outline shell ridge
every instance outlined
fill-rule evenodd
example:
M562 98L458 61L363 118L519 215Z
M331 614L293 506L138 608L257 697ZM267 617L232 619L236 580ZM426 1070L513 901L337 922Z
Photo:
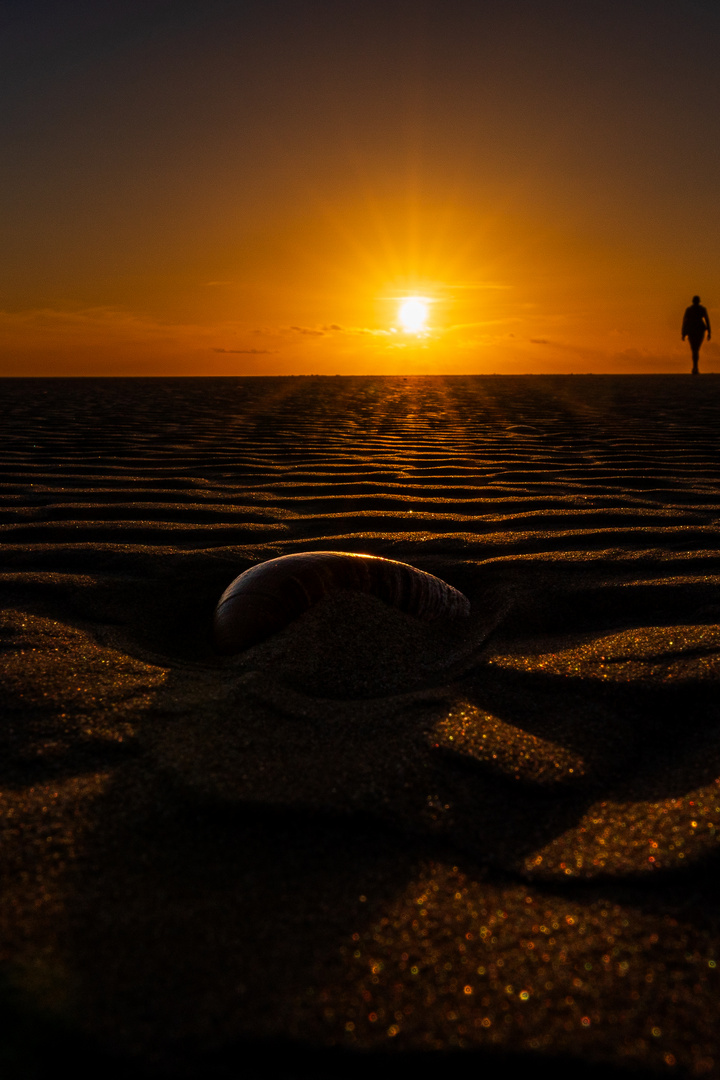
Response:
M445 616L452 618L470 613L470 604L465 596L443 580L406 563L362 554L339 552L301 552L275 558L250 568L234 579L221 596L215 611L214 622L215 643L219 651L226 653L238 652L278 631L328 594L342 588L369 593L411 615L429 621Z

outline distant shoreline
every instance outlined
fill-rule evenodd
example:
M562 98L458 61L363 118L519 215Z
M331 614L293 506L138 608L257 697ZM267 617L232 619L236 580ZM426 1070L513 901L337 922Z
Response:
M348 379L424 380L527 379L545 380L550 379L594 379L611 380L678 379L687 380L691 378L689 371L679 372L616 373L581 372L577 373L527 373L423 374L417 373L405 375L387 374L261 374L211 375L0 375L0 382L83 381L202 381L213 382L245 380ZM700 380L720 375L718 371L700 372ZM693 379L691 384L696 385L699 380Z

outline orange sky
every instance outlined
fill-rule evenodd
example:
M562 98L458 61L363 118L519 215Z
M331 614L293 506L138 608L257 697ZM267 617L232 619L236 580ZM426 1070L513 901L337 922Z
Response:
M0 183L5 214L1 247L0 375L194 375L348 373L676 372L689 369L689 351L678 335L683 309L697 291L714 316L720 277L720 229L716 207L720 153L713 129L718 112L720 15L710 0L587 0L583 4L544 0L365 1L361 6L321 0L202 0L28 1L3 19L4 106L0 120L7 161ZM409 294L428 298L428 330L419 336L398 330L397 304ZM711 342L701 352L701 370L720 370L720 347Z

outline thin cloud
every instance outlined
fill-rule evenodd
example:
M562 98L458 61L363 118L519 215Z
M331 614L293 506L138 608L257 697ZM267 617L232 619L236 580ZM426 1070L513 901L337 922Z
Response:
M480 291L493 290L508 290L513 288L513 286L505 283L493 281L460 281L441 286L440 288L447 291L458 290Z
M380 336L382 337L389 336L391 332L385 329L375 328L352 327L350 328L343 328L342 332L350 336L365 335Z
M476 321L454 324L447 328L447 333L470 329L506 326L522 322L521 318L513 316L508 318Z
M317 329L297 326L291 326L290 329L303 335L312 336L324 336L325 332L326 331Z
M246 354L257 355L270 353L274 350L266 349L258 349L254 348L244 349L233 349L219 348L215 347L212 351L219 353Z

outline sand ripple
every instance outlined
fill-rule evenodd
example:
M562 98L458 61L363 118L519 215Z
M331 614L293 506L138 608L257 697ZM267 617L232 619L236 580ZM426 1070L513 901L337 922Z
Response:
M452 1008L409 998L396 1009L356 971L361 952L350 950L346 976L329 975L327 948L309 978L326 1003L311 1007L299 973L307 958L286 959L291 974L281 1010L250 943L239 945L259 1006L236 1016L228 986L202 1005L189 989L172 991L168 1015L137 988L171 962L173 932L155 957L148 912L162 893L180 930L192 916L162 868L154 885L135 858L134 830L148 831L147 851L159 858L161 821L190 812L222 821L264 821L265 836L302 819L335 838L390 828L423 862L422 889L481 890L492 907L539 902L592 908L597 946L590 960L605 972L599 999L625 993L602 962L612 951L598 911L628 912L618 891L582 898L567 889L675 889L715 865L720 841L720 386L713 377L413 379L6 380L2 387L1 525L2 665L6 712L1 773L12 820L7 859L17 882L4 915L5 953L37 999L63 1015L77 1015L57 986L82 985L87 1030L128 1053L142 1053L158 1030L169 1047L193 1015L200 1043L267 1034L376 1047L378 1028L352 1011L357 993L379 994L384 1036L408 1047L489 1046L580 1054L584 1027L551 1004L581 995L551 948L545 966L555 981L525 1036L519 1018L499 1028L501 986L480 988L491 968L477 959ZM370 597L341 594L327 599L273 639L233 659L215 657L208 638L214 603L231 579L258 560L313 549L365 552L410 562L460 587L474 605L468 622L424 626ZM662 1046L628 1005L619 1036L593 1037L591 1058L666 1067L668 1055L699 1075L718 1050L699 1019ZM405 880L375 905L363 934L396 970L414 932ZM145 898L128 906L152 971L127 973L99 910L124 889ZM208 883L189 906L207 904L223 935L240 933L211 878L236 857L219 851ZM268 959L260 906L245 913ZM446 963L438 912L432 964ZM465 942L485 940L465 911ZM517 944L508 937L506 961L517 968ZM336 932L346 948L355 914ZM687 1001L711 991L697 979ZM685 986L680 949L673 975ZM116 1021L117 994L131 995ZM60 924L76 945L59 945ZM684 951L712 947L707 935ZM81 923L95 952L81 945Z

